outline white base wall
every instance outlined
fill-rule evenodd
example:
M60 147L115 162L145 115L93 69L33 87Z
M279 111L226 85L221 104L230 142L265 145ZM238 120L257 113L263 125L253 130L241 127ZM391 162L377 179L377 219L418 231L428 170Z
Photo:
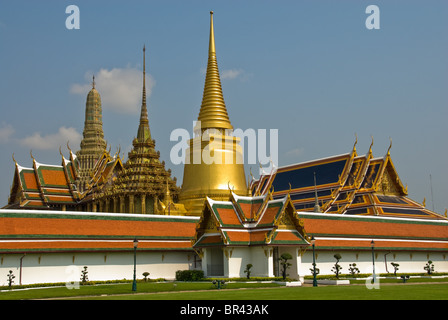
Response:
M107 253L28 253L22 260L22 268L20 280L20 259L23 254L6 254L0 255L0 285L7 285L7 275L11 269L15 277L14 285L22 284L68 282L80 281L81 277L81 272L86 265L87 267L89 281L102 280L112 280L133 279L134 257L133 252L111 252ZM201 269L194 252L178 252L166 251L164 252L137 252L137 260L136 275L137 279L144 279L142 272L150 272L149 279L163 278L170 280L175 279L175 271L184 270Z
M89 280L110 280L133 279L133 252L109 252L107 253L29 253L22 259L22 271L20 280L20 259L23 254L0 254L0 285L7 285L7 275L11 269L15 276L14 285L23 284L65 282L80 281L82 268L87 266ZM210 257L205 248L202 265L194 252L176 252L172 251L158 252L137 252L137 279L143 279L142 272L150 272L149 279L163 278L169 280L175 279L175 271L180 270L191 270L203 268L206 276L214 276L207 273L207 261ZM278 276L281 276L281 267L273 256L273 247L235 247L222 250L223 277L246 277L244 271L247 264L252 263L251 277L274 277L274 263L278 264ZM448 272L448 253L400 252L391 253L379 251L375 251L375 274L395 272L390 262L399 263L398 273L425 273L424 267L429 260L433 261L435 272ZM341 273L348 274L349 264L356 263L360 273L372 274L372 256L370 251L357 252L353 251L316 251L316 263L321 275L334 275L332 269L336 261L333 255L337 253L342 255L339 263L342 267ZM286 247L279 247L278 256L287 251L294 258L289 261L292 265L288 270L289 278L303 280L303 276L312 275L312 250L308 249L303 255L299 255L296 248Z
M215 255L210 254L211 249L207 248L203 249L204 254L203 259L203 268L205 276L212 277L224 277L233 278L239 277L243 278L247 276L245 272L247 264L252 264L251 273L251 277L267 277L282 276L281 271L282 266L279 261L275 261L274 254L274 248L266 246L255 246L251 247L237 247L213 248ZM296 279L299 277L299 268L301 264L301 257L298 252L298 248L292 247L279 247L278 254L279 258L284 253L291 253L292 259L288 261L291 265L287 271L288 277ZM221 263L223 264L222 273L221 275L211 273L207 266L219 263L219 259L216 258L216 250L220 251L222 255ZM279 270L276 276L274 269Z
M232 248L226 248L224 253L225 257L224 270L225 276L230 278L235 277L245 277L248 275L245 272L247 264L252 264L251 273L251 277L260 277L273 276L272 259L272 248L264 247L236 247Z
M422 252L393 252L375 251L375 273L393 273L394 269L390 262L399 263L399 268L396 274L403 273L425 273L424 267L430 259L434 263L434 272L448 272L448 253L440 253L432 252L428 253ZM353 251L316 251L316 268L320 269L320 275L334 275L332 269L336 263L335 254L338 253L342 256L339 263L342 267L341 273L345 274L349 274L349 264L356 263L356 267L360 270L360 273L367 273L372 274L373 270L372 253L368 251L359 252ZM311 271L313 259L312 249L310 247L302 257L302 262L299 271L300 276L313 275Z

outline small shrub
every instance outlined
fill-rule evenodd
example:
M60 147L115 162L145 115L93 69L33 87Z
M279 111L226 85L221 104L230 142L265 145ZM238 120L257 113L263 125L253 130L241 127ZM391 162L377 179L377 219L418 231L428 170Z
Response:
M149 272L145 272L142 274L144 277L144 281L147 282L147 277L148 277L150 273Z
M398 266L399 268L399 264L397 263L391 262L392 267L393 265L394 271L394 276L396 276L396 274L399 269Z
M335 254L334 257L336 260L336 262L332 270L335 274L337 279L339 279L339 275L342 268L339 264L340 258L341 260L341 255L339 254Z
M247 273L247 279L250 279L251 269L253 266L252 264L247 264L246 266L246 270L245 268L244 273Z
M283 253L279 259L280 262L282 266L282 274L283 280L286 280L286 277L289 275L285 272L287 272L287 270L292 264L287 261L293 258L292 257L291 254L287 253Z
M424 271L425 269L428 275L429 275L434 272L434 265L432 261L430 259L427 264L424 267Z
M315 268L316 276L320 273L320 269L319 268ZM308 269L310 270L312 275L314 276L314 265L313 263L313 268Z
M356 274L359 274L360 272L361 271L357 268L356 263L352 263L354 264L349 264L349 271L352 277L353 276Z
M179 281L199 281L203 279L204 277L204 272L201 270L179 270L177 271L176 272L176 280Z
M12 270L9 270L9 273L7 275L8 287L11 288L13 283L14 283L14 279L15 277Z
M88 278L88 273L87 268L89 267L85 266L84 265L84 269L81 272L81 277L80 279L82 284L84 284L88 282L89 281Z

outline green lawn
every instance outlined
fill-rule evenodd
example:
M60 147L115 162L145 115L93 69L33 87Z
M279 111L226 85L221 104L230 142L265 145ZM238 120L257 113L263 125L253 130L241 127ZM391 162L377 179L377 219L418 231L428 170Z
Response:
M402 284L380 284L380 289L368 289L363 285L336 286L302 287L285 287L274 284L262 284L230 283L224 289L218 290L210 282L198 283L168 282L164 283L138 283L137 293L132 293L130 284L122 284L87 286L82 286L78 289L70 290L64 287L56 288L33 289L7 292L0 292L0 300L38 299L63 297L87 300L97 299L108 300L417 300L448 300L448 283L436 284L414 284L410 283Z
M79 289L67 289L65 286L59 287L35 288L23 290L3 290L0 294L0 300L44 299L51 298L57 298L82 297L86 299L92 296L128 294L132 294L132 283L122 283L120 284L112 284L92 285L80 286ZM137 294L146 293L175 292L190 291L205 290L214 292L218 291L214 285L210 282L163 282L159 283L155 282L139 282L137 285ZM279 285L274 283L247 283L242 282L238 283L230 283L225 285L226 289L248 288L255 287L279 287Z
M427 284L409 285L392 285L382 286L378 289L368 289L364 286L323 286L315 288L313 287L287 287L265 288L238 290L222 290L211 292L198 291L196 292L172 292L152 294L127 295L123 296L96 297L91 299L108 300L116 299L119 300L448 300L448 284L439 284L435 285Z

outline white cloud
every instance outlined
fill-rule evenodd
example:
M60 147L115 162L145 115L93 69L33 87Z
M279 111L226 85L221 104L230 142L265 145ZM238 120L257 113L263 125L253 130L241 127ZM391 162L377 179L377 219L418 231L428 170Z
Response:
M223 70L221 73L222 80L223 79L227 79L232 80L238 77L243 74L243 70L239 69L231 69L229 70Z
M2 123L2 127L0 127L0 143L5 143L9 142L12 135L15 131L13 127L9 124L6 124Z
M57 147L66 145L69 140L71 145L79 145L81 141L82 136L74 128L70 127L68 128L63 126L59 128L58 132L53 134L49 134L43 135L39 132L35 133L30 136L20 139L19 138L19 143L24 146L34 149L41 150L47 150L57 148Z
M70 93L78 94L86 96L91 89L92 74L95 74L95 86L101 96L103 110L110 110L120 113L135 114L139 114L141 105L142 93L142 71L134 68L114 68L110 70L101 68L99 72L90 72L85 74L85 78L88 84L73 84L70 89ZM151 94L151 90L155 83L154 79L150 76L146 74L146 88L147 100Z

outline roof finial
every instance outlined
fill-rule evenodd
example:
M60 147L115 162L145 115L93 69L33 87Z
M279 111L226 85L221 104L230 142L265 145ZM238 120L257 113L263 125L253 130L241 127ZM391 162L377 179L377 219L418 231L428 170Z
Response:
M374 139L372 134L371 139L371 143L369 149L369 153L371 156L372 152L372 147L374 143Z
M95 89L95 76L93 75L92 85L92 89Z
M353 147L353 151L356 156L356 146L358 142L358 139L356 131L355 133L355 142Z
M209 54L214 53L216 53L215 48L214 30L213 19L213 11L210 11L210 33L209 50Z
M392 139L390 136L389 140L390 138L390 145L387 151L387 155L390 155L390 150L392 146Z
M142 116L147 118L146 101L146 65L145 60L146 52L145 54L146 49L144 44L143 51L143 82L142 103ZM146 115L143 114L144 113L146 113Z

